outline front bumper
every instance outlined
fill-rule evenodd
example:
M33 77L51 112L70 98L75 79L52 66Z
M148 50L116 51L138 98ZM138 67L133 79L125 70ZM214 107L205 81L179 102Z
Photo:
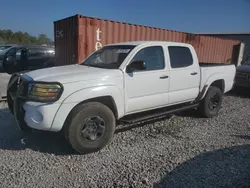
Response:
M235 81L234 87L235 86L236 87L249 88L250 88L250 82L244 81L246 82L239 81Z
M250 73L246 72L238 72L236 73L235 82L235 86L237 87L241 87L250 88Z
M49 131L51 128L53 122L54 116L55 118L56 113L60 106L60 104L45 104L34 102L27 102L23 104L24 116L25 117L23 117L26 124L30 127L34 129L40 130L44 130Z
M7 102L13 104L12 110L18 126L20 130L25 131L30 129L31 128L35 129L40 130L50 131L51 129L54 118L61 104L59 103L46 103L32 102L28 101L23 97L25 94L26 89L27 85L26 81L18 79L19 78L15 78L9 83L8 87L9 101ZM11 105L9 103L9 108Z

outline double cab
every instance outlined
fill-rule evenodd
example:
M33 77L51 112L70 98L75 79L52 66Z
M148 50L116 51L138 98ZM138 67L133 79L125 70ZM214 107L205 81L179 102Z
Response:
M9 107L15 118L20 129L26 131L33 129L48 131L63 132L67 140L75 151L82 153L94 152L102 149L111 141L118 123L135 123L189 109L195 109L201 116L209 118L217 115L221 107L222 95L232 89L236 70L234 65L209 64L199 63L196 52L192 45L183 43L152 41L137 41L107 45L94 52L80 64L70 65L41 69L21 74L13 74L8 84L7 98Z

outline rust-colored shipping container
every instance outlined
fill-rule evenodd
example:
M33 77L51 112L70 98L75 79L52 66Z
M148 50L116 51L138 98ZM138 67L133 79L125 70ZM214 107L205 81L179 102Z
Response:
M89 55L94 51L107 44L129 41L150 40L171 41L188 43L193 45L197 53L200 62L211 63L229 63L237 61L239 51L240 41L220 39L218 38L206 36L201 36L188 33L174 31L170 30L138 25L119 22L88 17L80 15L77 15L70 17L54 22L55 47L56 59L57 65L62 65L80 63Z

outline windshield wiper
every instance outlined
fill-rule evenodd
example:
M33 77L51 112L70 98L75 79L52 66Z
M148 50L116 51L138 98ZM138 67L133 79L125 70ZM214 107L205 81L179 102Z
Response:
M87 64L86 66L99 68L103 68L103 66L99 65Z

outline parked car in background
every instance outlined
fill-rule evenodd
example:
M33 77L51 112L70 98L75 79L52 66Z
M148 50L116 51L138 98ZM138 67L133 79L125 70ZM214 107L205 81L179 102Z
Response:
M117 122L133 123L185 110L196 108L203 117L213 117L218 114L222 103L222 95L232 89L235 75L235 65L199 64L195 49L190 44L169 42L138 42L132 42L108 45L93 53L81 64L42 69L22 74L12 75L8 84L7 100L10 110L14 115L21 130L26 131L31 128L48 131L63 131L66 138L74 149L80 153L87 153L100 150L111 141L116 127Z
M9 44L4 44L0 45L0 71L3 71L3 60L6 53L13 45Z
M36 45L5 45L0 47L4 50L0 51L0 59L2 66L3 71L7 72L9 74L26 70L34 70L49 67L51 67L55 65L55 51L53 47L42 46Z
M250 53L243 62L241 66L237 67L236 72L235 83L235 87L242 88L250 88Z

